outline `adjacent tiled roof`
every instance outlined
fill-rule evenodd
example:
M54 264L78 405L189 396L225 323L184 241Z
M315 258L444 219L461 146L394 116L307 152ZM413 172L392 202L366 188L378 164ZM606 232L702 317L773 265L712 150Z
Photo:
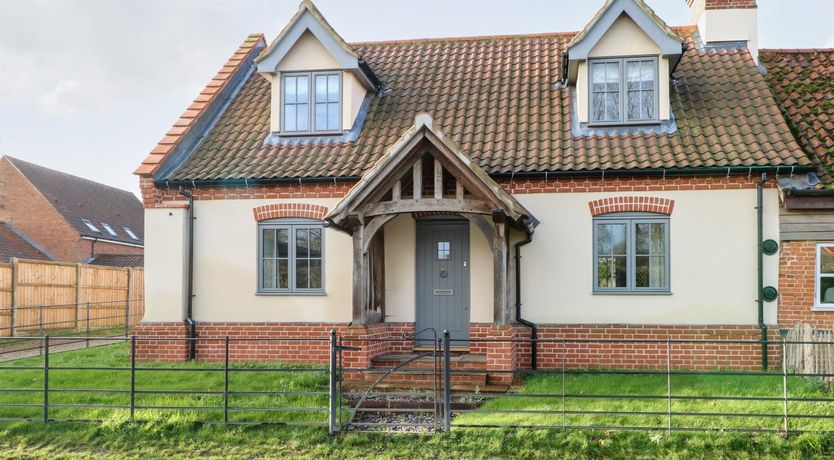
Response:
M0 223L0 262L7 263L13 258L44 260L53 260L47 253L36 246L36 245L8 223Z
M117 254L99 254L87 261L87 264L116 267L143 267L144 263L144 259L143 255Z
M54 207L81 236L85 236L133 244L143 244L144 212L143 205L133 193L17 159L6 157L21 173ZM101 232L93 232L83 223L84 219L91 221ZM138 242L128 235L124 227L130 228L138 237ZM106 222L118 235L113 236L102 226Z
M231 103L189 159L165 180L206 180L302 177L360 176L411 126L416 114L426 112L434 118L436 127L450 138L488 173L622 170L793 165L810 165L808 158L797 145L755 63L746 50L698 51L692 41L693 28L681 29L690 44L676 72L681 84L671 89L671 103L678 129L671 134L646 132L621 135L574 136L571 129L571 91L558 86L563 49L576 33L365 43L351 44L391 91L383 97L374 97L357 141L336 143L301 141L287 145L264 145L270 123L270 83L255 73L246 80Z
M811 49L797 50L767 49L760 51L760 59L767 69L767 79L784 114L802 146L817 166L824 181L828 183L834 182L834 49Z

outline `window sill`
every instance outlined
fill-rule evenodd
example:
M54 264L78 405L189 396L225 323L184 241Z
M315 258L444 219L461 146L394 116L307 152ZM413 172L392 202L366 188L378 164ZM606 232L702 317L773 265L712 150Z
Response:
M591 295L608 296L670 296L674 294L670 291L593 291Z
M336 131L325 131L303 132L280 132L274 133L283 138L299 138L320 137L339 136L344 134L344 131L338 130Z
M829 306L813 305L811 309L812 312L834 312L834 306Z
M300 297L321 296L325 296L328 294L325 292L256 292L255 295L258 296L264 296L268 297L272 296L285 297Z
M650 121L639 121L617 122L588 122L587 125L590 128L617 128L640 127L653 127L661 125L661 120L652 120Z

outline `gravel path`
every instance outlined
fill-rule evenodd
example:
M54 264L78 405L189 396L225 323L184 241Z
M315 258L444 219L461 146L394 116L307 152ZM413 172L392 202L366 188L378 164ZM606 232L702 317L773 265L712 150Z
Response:
M0 349L0 362L40 356L42 351L40 346L42 342L38 340L28 340L21 338L20 342L15 342ZM77 339L71 339L50 341L49 353L69 351L79 349L88 348L86 338L80 337ZM109 345L123 342L123 340L101 340L98 338L89 341L89 348L95 347Z

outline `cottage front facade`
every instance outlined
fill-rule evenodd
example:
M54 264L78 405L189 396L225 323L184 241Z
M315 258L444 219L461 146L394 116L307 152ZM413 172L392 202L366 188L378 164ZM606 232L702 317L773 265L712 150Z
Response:
M409 336L408 349L429 345L432 332L450 331L455 347L486 356L491 370L558 365L548 347L479 341L486 338L592 338L757 339L764 347L743 344L721 351L695 347L681 353L683 364L698 367L711 352L710 365L757 367L778 336L778 301L766 287L779 285L779 255L761 254L762 240L780 241L778 175L811 173L815 167L794 138L758 66L755 1L689 0L695 25L671 28L640 0L608 0L581 32L360 43L346 43L310 1L302 2L296 15L269 45L261 35L250 35L138 169L146 211L146 314L138 335L181 337L325 336L332 328L353 339ZM646 367L656 359L623 346L589 350L582 359L595 364ZM235 354L236 359L321 360L327 351L313 347L293 353L250 347ZM144 358L186 359L190 352L185 346L147 343L139 351ZM374 356L393 351L377 345L351 354L352 365L368 365ZM217 350L197 344L195 358L217 359Z

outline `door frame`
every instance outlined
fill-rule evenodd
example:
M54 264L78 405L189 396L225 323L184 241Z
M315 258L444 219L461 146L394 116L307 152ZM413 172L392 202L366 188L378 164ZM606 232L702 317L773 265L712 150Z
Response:
M471 234L470 221L462 216L453 215L424 216L415 219L415 291L415 334L419 332L418 328L420 323L420 287L419 283L420 271L420 257L419 252L422 227L448 224L459 225L465 228L466 236L465 265L463 265L466 303L468 304L466 310L466 332L467 342L458 342L454 348L468 349L471 332L471 269ZM418 340L415 335L414 341L415 347L426 346L420 343L426 339ZM442 330L437 330L438 339L442 337Z

